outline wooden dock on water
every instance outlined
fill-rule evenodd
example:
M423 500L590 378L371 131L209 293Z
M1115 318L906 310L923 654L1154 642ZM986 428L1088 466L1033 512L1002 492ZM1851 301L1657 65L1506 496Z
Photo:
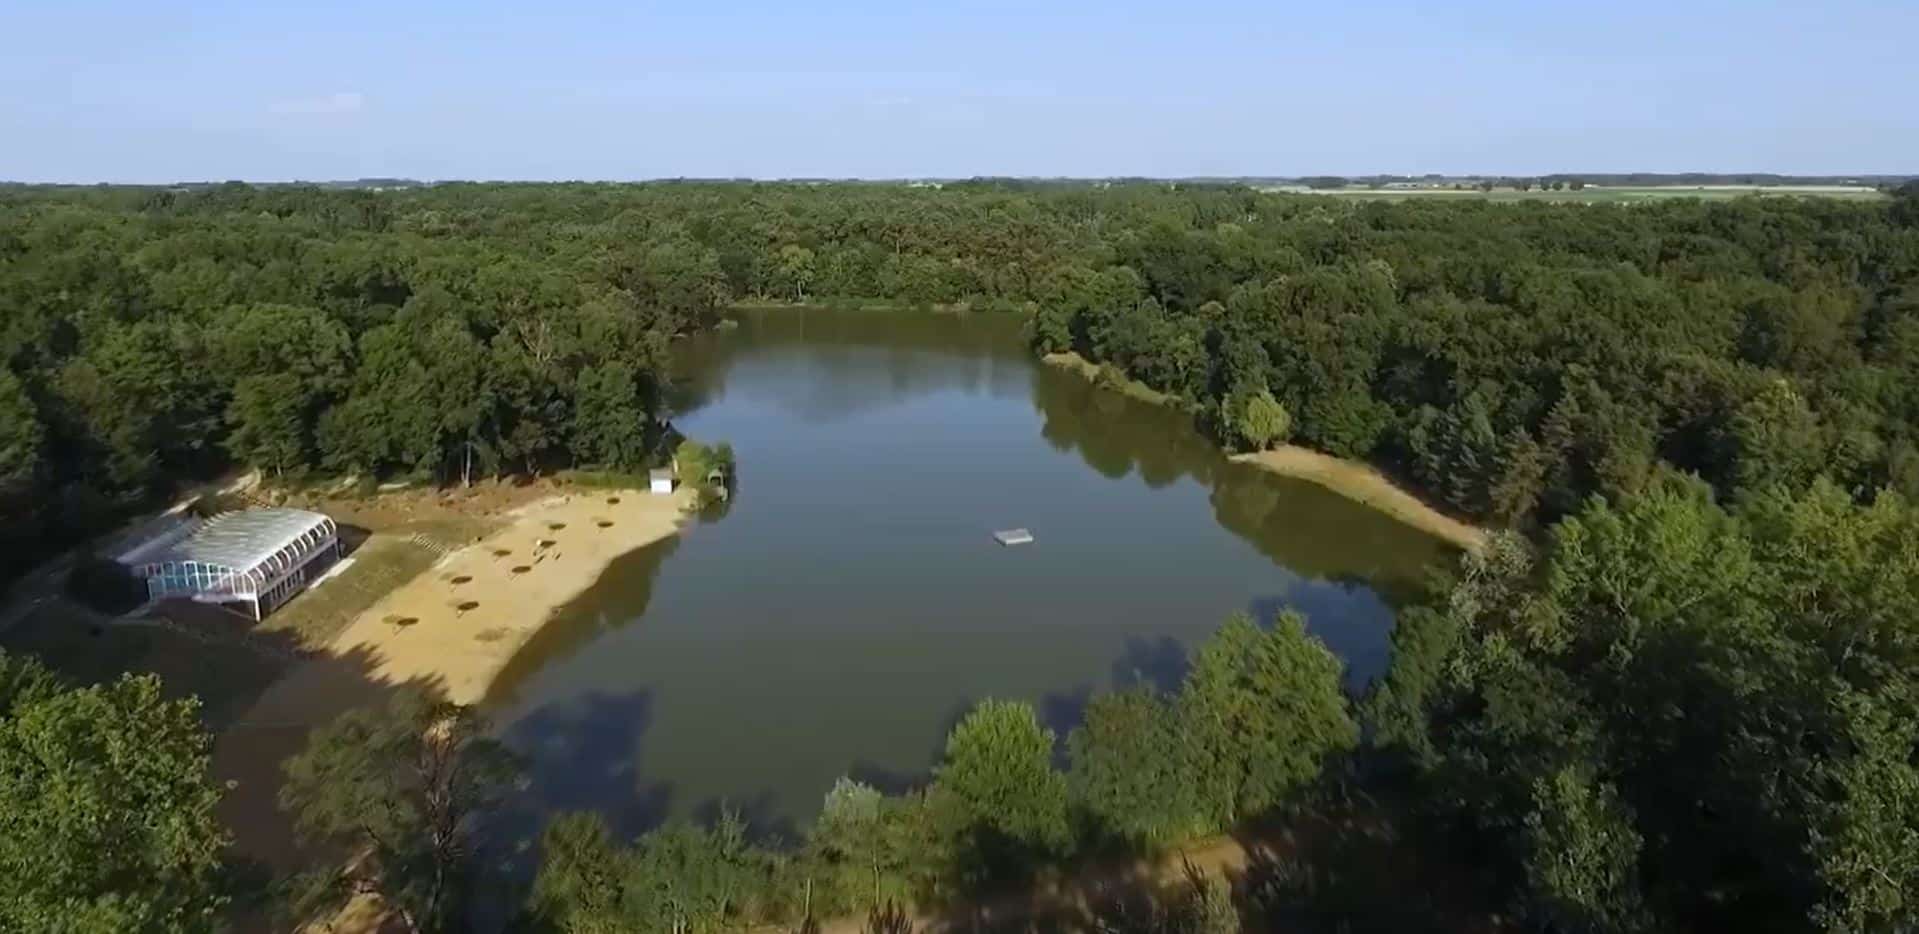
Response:
M1034 537L1026 528L1018 528L1014 529L995 531L992 536L1003 546L1008 546L1028 544L1034 542Z

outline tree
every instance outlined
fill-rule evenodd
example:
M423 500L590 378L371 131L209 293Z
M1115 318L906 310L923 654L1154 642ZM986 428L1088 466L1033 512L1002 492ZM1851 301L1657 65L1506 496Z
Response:
M1784 379L1769 382L1756 396L1739 407L1732 418L1729 432L1734 481L1738 490L1755 490L1774 485L1797 489L1809 484L1826 459L1818 422L1803 399Z
M575 388L571 449L581 463L618 468L634 468L645 464L651 418L642 406L633 369L626 364L611 362L581 370Z
M0 715L0 871L0 930L189 932L217 930L224 896L220 874L228 839L214 812L221 794L209 775L210 737L200 724L197 702L164 700L157 678L128 676L112 684L61 692L38 666L0 657L0 690L12 694Z
M314 435L320 415L346 387L352 343L343 327L317 309L268 304L238 312L222 335L218 356L221 366L234 376L233 397L226 414L232 427L226 445L240 461L279 473L298 471L315 461Z
M0 367L0 509L11 515L12 505L24 501L38 486L43 468L42 453L45 433L35 407L17 378L8 370Z
M476 824L515 782L519 767L510 753L487 736L485 721L470 708L433 701L413 690L397 695L385 709L356 710L315 731L304 750L286 763L287 782L281 793L282 805L294 814L297 831L312 843L344 844L367 855L342 869L313 872L297 907L305 912L330 911L361 894L374 894L411 931L435 931L455 928L464 886L476 865L473 836Z
M61 690L59 680L32 656L10 655L0 649L0 718L5 718L15 706L21 707L51 698Z
M1641 931L1648 926L1636 876L1640 838L1631 817L1611 787L1600 783L1570 766L1534 783L1534 807L1525 820L1526 868L1530 890L1526 912L1546 929L1600 933Z
M1052 768L1055 734L1041 726L1032 707L1026 703L988 700L975 707L953 730L948 739L944 759L934 775L938 787L960 801L973 827L989 837L982 842L990 861L1008 858L1017 859L1062 851L1069 841L1065 778Z
M1176 840L1203 828L1205 822L1196 809L1180 734L1171 706L1151 690L1137 689L1096 695L1087 706L1083 723L1068 736L1071 767L1067 775L1072 799L1104 832L1132 842L1161 843Z
M728 811L709 829L678 821L647 834L629 848L616 845L601 819L591 814L568 814L553 819L542 838L542 862L533 887L531 906L536 916L552 929L573 934L612 934L630 931L714 932L737 929L742 910L770 875L763 858L746 843L744 825Z
M900 868L899 855L891 845L890 804L884 795L867 785L842 776L826 796L823 808L809 836L809 844L828 860L853 868L861 877L859 888L871 893L865 903L876 911L884 902L884 880Z
M1285 408L1265 389L1246 397L1236 420L1237 431L1247 444L1255 450L1264 450L1289 437L1292 429L1292 418Z
M549 822L541 836L541 861L529 902L532 912L557 930L574 934L611 934L628 929L621 915L624 889L628 879L628 858L617 846L603 820L589 812L557 815Z
M1350 714L1340 685L1341 663L1322 643L1307 634L1303 617L1294 611L1281 614L1271 629L1263 630L1244 614L1232 615L1200 649L1179 698L1178 719L1192 751L1191 775L1200 806L1217 826L1226 826L1281 805L1290 793L1315 778L1328 758L1355 746L1359 731Z
M811 285L816 272L814 251L796 244L789 244L781 248L778 257L778 272L781 278L791 290L796 302L805 302L806 288Z

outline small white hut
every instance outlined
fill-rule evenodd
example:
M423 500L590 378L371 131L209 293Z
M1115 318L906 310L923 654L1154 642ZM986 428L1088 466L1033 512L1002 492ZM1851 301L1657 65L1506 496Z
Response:
M675 483L673 470L664 468L657 468L650 471L649 476L651 493L657 495L669 495L673 492Z

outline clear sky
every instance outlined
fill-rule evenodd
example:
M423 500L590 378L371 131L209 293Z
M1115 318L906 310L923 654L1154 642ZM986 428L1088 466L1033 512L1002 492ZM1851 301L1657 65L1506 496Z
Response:
M501 179L632 179L675 176L1257 175L1597 171L1919 172L1919 0L1556 3L1503 0L1313 2L856 2L473 0L166 2L162 0L0 0L0 179L47 181L289 180L387 176Z

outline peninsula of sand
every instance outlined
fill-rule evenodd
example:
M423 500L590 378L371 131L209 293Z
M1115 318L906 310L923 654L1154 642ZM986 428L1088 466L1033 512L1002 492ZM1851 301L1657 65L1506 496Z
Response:
M378 685L422 684L458 704L477 704L519 649L567 604L593 585L615 558L677 533L697 499L692 489L684 488L669 496L642 492L581 490L542 499L504 514L505 526L474 543L444 550L434 566L386 594L332 639L328 657L360 660L361 677ZM267 692L249 720L275 720L269 705L279 695L298 695L308 673L297 669Z

